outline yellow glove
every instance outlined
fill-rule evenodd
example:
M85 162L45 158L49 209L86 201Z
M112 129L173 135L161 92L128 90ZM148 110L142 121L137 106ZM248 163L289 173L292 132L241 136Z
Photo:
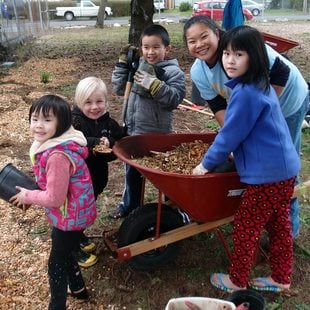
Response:
M119 55L119 63L122 63L127 64L128 62L128 54L131 49L133 52L133 59L134 57L134 56L138 50L138 48L134 46L130 45L132 44L128 44L121 48Z
M142 70L137 70L137 71L134 76L134 79L135 83L144 88L150 91L151 95L155 95L160 87L161 85L161 81L154 75Z

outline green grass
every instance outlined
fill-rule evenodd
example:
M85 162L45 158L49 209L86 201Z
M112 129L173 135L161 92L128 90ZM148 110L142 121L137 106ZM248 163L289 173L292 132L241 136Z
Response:
M276 16L277 15L304 15L304 13L302 11L293 9L265 9L264 11L264 15ZM180 12L178 8L173 9L165 10L165 13L176 14L180 15L181 16L189 16L192 14L192 10L189 10L184 12ZM155 16L159 14L157 13L155 13Z
M264 10L264 15L271 15L269 16L278 15L303 15L305 14L301 11L290 9L268 9Z
M301 173L303 181L310 180L310 128L307 128L303 130L302 135L302 145L301 149L302 153L301 160L302 158L302 173Z
M59 86L59 91L61 92L63 96L68 97L74 96L73 95L75 91L76 86L71 84L69 85L64 85L60 87Z

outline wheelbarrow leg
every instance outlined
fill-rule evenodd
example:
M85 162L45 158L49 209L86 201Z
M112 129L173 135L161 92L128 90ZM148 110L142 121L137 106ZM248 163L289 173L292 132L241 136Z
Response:
M161 218L162 202L162 194L161 190L158 190L158 203L156 219L156 226L155 237L156 239L160 237L160 224Z
M231 252L226 240L223 233L220 228L216 228L214 229L218 236L227 254L230 260L231 256Z
M146 179L142 174L142 183L141 190L140 205L142 206L144 205L144 201L145 189L146 183Z

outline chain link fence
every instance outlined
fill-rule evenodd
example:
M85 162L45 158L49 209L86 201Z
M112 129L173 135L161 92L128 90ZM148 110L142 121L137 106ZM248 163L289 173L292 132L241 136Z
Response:
M0 24L0 46L5 48L17 44L22 43L29 38L34 37L45 31L49 28L50 12L48 6L48 1L24 0L0 0L1 7Z

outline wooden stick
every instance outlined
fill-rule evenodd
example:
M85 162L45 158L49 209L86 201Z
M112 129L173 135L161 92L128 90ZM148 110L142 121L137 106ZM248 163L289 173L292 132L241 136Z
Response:
M198 112L202 114L208 115L209 116L214 117L214 114L209 112L197 109L186 105L180 104L179 103L178 107L194 111Z
M192 106L195 105L194 103L189 100L188 100L184 98L183 101L188 104Z

